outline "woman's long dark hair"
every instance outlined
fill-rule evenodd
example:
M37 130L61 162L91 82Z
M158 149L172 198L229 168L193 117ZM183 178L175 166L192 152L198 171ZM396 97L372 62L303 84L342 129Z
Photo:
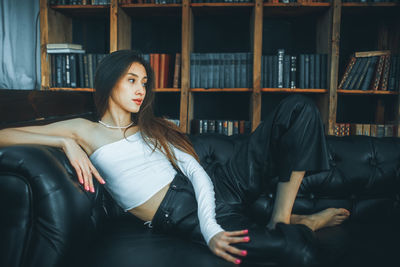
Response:
M94 87L95 89L94 100L97 111L98 120L104 115L108 107L109 98L114 87L122 76L126 73L132 64L136 62L144 66L147 74L146 94L144 100L138 113L132 113L132 120L139 128L146 143L154 150L158 149L165 154L171 163L177 168L176 158L173 152L169 146L171 144L181 150L193 156L198 161L200 161L188 137L173 123L164 118L159 118L154 116L153 109L154 94L153 90L154 86L154 73L149 63L145 61L139 52L131 50L120 50L109 54L101 61L97 68L95 75Z

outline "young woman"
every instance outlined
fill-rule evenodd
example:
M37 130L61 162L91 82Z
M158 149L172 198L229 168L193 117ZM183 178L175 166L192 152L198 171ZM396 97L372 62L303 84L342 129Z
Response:
M328 169L327 150L320 117L317 109L309 99L301 96L292 96L284 99L274 111L246 140L237 143L231 157L226 163L212 166L207 171L202 168L188 137L173 124L164 119L154 117L152 108L154 79L152 69L137 52L127 50L113 52L101 61L96 72L95 83L95 102L99 120L94 122L84 119L73 119L45 125L5 129L0 131L0 146L16 144L41 144L62 148L76 172L79 181L87 191L94 192L93 177L106 187L114 199L124 210L133 214L156 231L189 237L194 241L208 245L212 252L228 261L238 264L241 260L254 261L287 260L288 256L305 264L312 256L313 251L306 239L310 231L342 223L349 215L348 210L330 208L311 215L295 215L291 213L296 194L306 171L319 171ZM245 216L246 209L268 185L269 179L278 175L280 180L270 221L267 226L260 227ZM211 180L207 173L213 173Z

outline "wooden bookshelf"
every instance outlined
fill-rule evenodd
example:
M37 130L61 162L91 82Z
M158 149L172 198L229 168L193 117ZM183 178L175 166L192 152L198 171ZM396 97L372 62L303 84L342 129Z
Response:
M262 107L266 98L283 97L289 94L307 94L315 100L326 126L327 134L333 134L338 112L338 97L369 96L395 99L395 116L398 123L400 116L400 97L399 92L383 91L342 90L337 88L344 68L342 63L349 52L362 51L366 48L355 44L349 49L344 45L343 24L347 17L368 15L372 20L376 20L382 30L376 38L380 40L377 45L369 50L390 49L398 55L400 48L395 46L397 36L392 36L389 30L400 24L400 19L395 17L400 10L400 3L343 3L339 0L328 2L296 3L271 3L255 0L250 3L192 3L188 0L182 0L182 4L120 4L118 0L111 0L110 5L63 5L49 6L46 0L40 0L41 38L41 90L94 92L92 88L55 88L50 86L50 67L49 58L46 52L46 44L55 43L74 42L73 19L81 19L94 20L100 18L106 21L109 28L107 35L107 48L105 54L121 49L136 49L132 25L135 20L151 20L160 17L170 18L179 20L178 29L170 29L180 34L179 47L176 52L181 53L181 67L180 88L157 88L153 90L158 94L166 93L172 97L179 96L179 103L173 104L179 107L180 128L185 132L190 133L190 122L196 118L194 106L203 104L193 100L199 95L206 96L221 93L225 95L245 93L249 95L249 110L248 117L252 124L252 130L256 128L265 115ZM249 17L250 39L247 52L253 55L251 88L190 88L190 54L199 52L197 45L198 39L195 40L196 19L209 16L223 19L227 16ZM271 19L282 21L312 19L316 31L311 33L313 42L312 54L328 54L327 66L327 88L310 89L272 88L262 88L261 73L262 56L267 53L263 49L271 37L265 34L264 22ZM378 113L385 101L381 100L379 106L375 107ZM391 18L390 23L386 23L385 13ZM296 38L293 42L302 42ZM300 29L306 33L308 29ZM164 49L160 42L160 50ZM398 28L396 33L400 35Z

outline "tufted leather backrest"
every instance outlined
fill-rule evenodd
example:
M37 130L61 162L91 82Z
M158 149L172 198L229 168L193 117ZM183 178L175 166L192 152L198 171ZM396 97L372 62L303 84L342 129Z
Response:
M364 222L400 218L400 138L379 138L363 136L348 136L344 137L328 136L327 141L329 148L331 169L328 171L306 175L302 182L294 208L294 213L309 214L330 207L343 207L351 210L351 219ZM243 136L235 136L231 137L211 135L190 136L194 146L200 158L202 165L206 167L216 161L222 162L226 161L233 150L233 146L238 139L246 138ZM272 211L272 206L278 177L273 177L267 192L258 199L250 209L249 215L261 223L267 222Z

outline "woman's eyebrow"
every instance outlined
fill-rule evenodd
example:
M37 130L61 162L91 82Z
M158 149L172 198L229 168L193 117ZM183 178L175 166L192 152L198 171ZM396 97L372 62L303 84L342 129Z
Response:
M128 74L136 77L140 77L136 74L132 73L127 73ZM144 76L143 79L147 79L147 76Z

